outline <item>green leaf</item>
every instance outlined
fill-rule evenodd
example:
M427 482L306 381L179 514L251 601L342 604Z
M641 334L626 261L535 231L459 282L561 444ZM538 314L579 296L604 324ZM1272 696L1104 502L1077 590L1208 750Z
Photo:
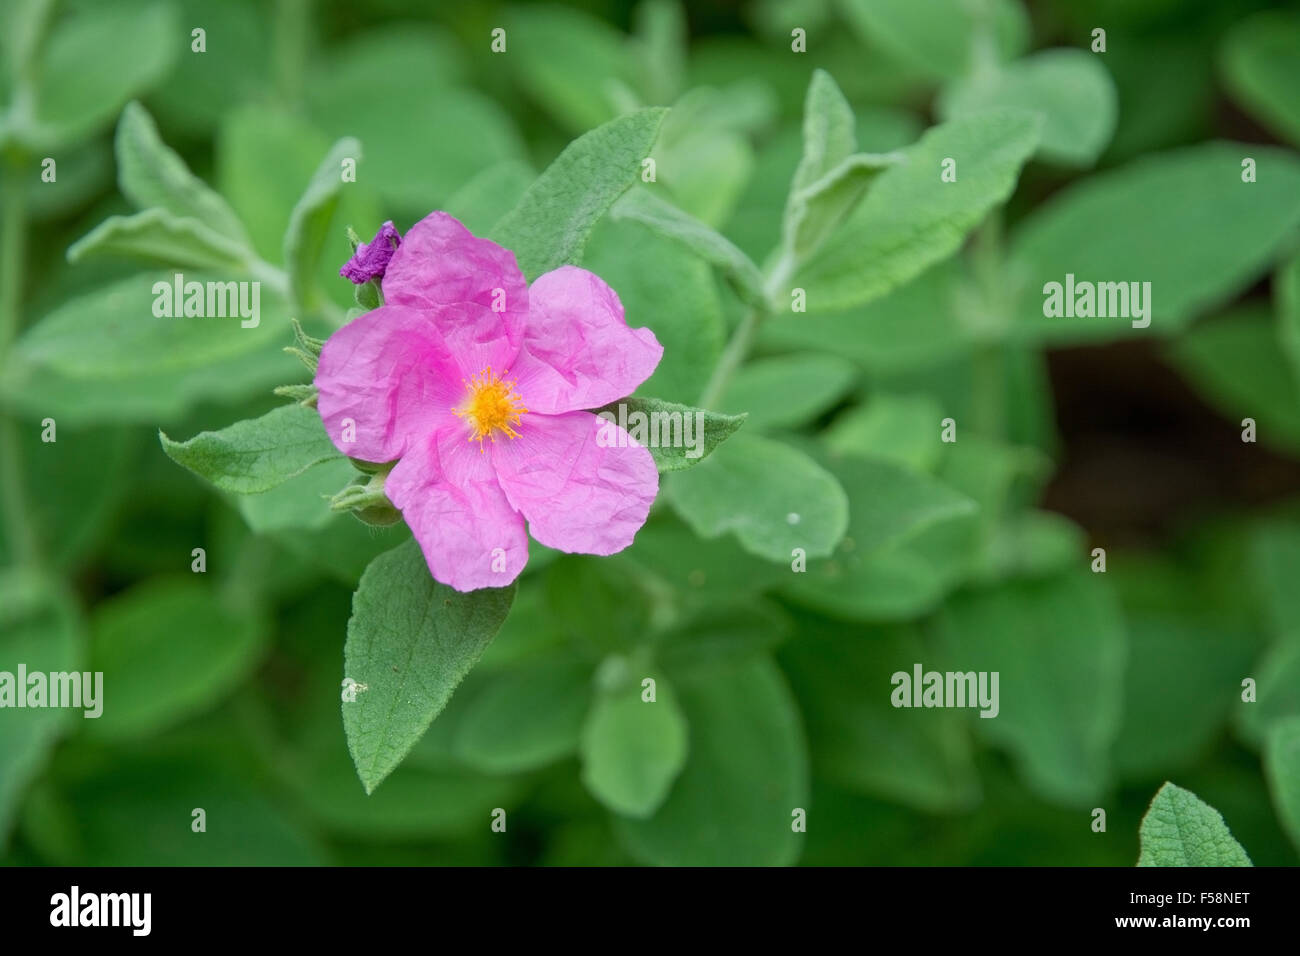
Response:
M225 114L216 139L216 183L241 218L259 255L268 262L277 263L285 253L285 227L333 142L295 111L252 103ZM380 217L376 201L373 171L365 172L341 194L334 220L342 226L349 224L369 237L386 216ZM334 255L327 249L317 265L316 280L325 297L344 309L353 305L353 285L339 278L339 268L351 253L340 228Z
M806 571L790 574L782 591L797 602L836 616L850 619L889 620L909 618L935 605L969 567L977 517L974 502L954 489L926 475L910 472L885 460L848 456L828 459L827 465L848 494L850 523L846 535L827 559L809 563Z
M1300 145L1300 105L1294 92L1300 87L1300 19L1293 11L1273 10L1256 14L1236 24L1223 40L1222 67L1227 84L1237 100L1270 128L1296 145Z
M1264 762L1266 775L1277 814L1293 844L1300 850L1300 715L1275 722L1266 739Z
M573 141L526 192L518 204L492 229L492 239L514 252L521 269L529 280L566 263L579 263L587 238L595 224L640 175L643 160L649 156L667 111L661 108L639 110L609 122Z
M147 89L165 75L184 46L184 36L172 5L127 3L86 8L56 25L39 60L31 138L39 149L70 145L92 134L109 122L126 101Z
M1082 572L1043 581L1018 581L987 590L962 594L950 600L939 615L939 630L950 662L961 670L997 672L1000 676L1000 711L995 718L977 720L977 727L990 741L1013 752L1029 785L1051 801L1074 806L1089 805L1103 794L1110 780L1109 753L1120 727L1126 637L1121 613L1103 577Z
M0 670L16 677L19 665L25 665L28 674L77 671L82 665L84 639L74 599L55 583L26 569L16 568L0 572ZM84 719L84 711L52 707L7 709L3 712L4 733L0 735L0 850L5 846L14 812L28 783L37 776L56 741L74 720L79 723ZM13 691L25 695L29 688L19 685Z
M267 634L265 623L248 608L223 603L210 588L196 580L175 578L149 580L99 605L92 620L91 669L103 672L106 695L104 714L87 729L98 736L125 739L161 729L208 708L240 684L252 670L264 651ZM180 555L177 562L188 561L188 555Z
M938 111L945 119L974 115L984 111L1011 108L1039 113L1043 118L1042 136L1036 155L1043 160L1068 166L1087 166L1093 164L1112 138L1117 119L1117 95L1114 83L1103 64L1103 58L1084 50L1068 48L1042 51L988 73L981 72L958 81L946 88L939 100Z
M1220 814L1189 791L1166 782L1155 795L1140 827L1141 850L1137 865L1143 867L1251 866L1251 862L1243 848L1236 842Z
M153 208L131 216L111 216L67 249L68 261L75 264L85 259L117 256L141 260L150 265L174 265L178 267L230 271L246 275L249 250L225 238L193 219L180 219L163 208Z
M782 231L784 252L795 263L803 261L832 233L861 197L870 181L897 158L856 154L856 116L829 74L820 69L814 71L805 100L803 126L803 154L791 184L783 220Z
M805 425L836 404L855 384L858 374L852 363L835 355L803 354L760 359L743 366L729 383L720 403L722 408L735 413L748 413L751 427L764 430L790 428Z
M854 154L811 184L790 194L783 229L783 244L797 263L812 255L839 226L857 203L872 181L885 170L899 162L902 155Z
M644 820L616 817L616 831L626 847L645 863L672 866L766 866L794 864L800 853L803 837L792 829L795 809L808 809L807 755L797 709L778 668L764 655L673 676L679 700L689 726L689 756L667 799L654 815Z
M1293 453L1300 448L1300 385L1280 340L1273 316L1263 306L1245 305L1218 319L1196 324L1175 342L1169 352L1174 364L1209 402L1230 417L1230 427L1240 433L1242 420L1247 417L1256 420L1258 440L1266 445Z
M732 439L720 454L664 483L663 495L698 535L711 538L732 531L746 551L775 562L790 562L799 548L809 557L827 556L844 535L848 522L848 501L837 480L809 457L786 444L755 436L741 435Z
M511 587L461 593L433 580L418 545L412 540L377 557L366 570L354 597L345 650L344 677L365 686L357 691L355 700L341 704L349 748L361 780L368 794L400 763L442 709L507 617L515 588Z
M969 72L976 64L974 52L977 38L991 44L991 53L1005 60L1015 56L1027 46L1029 35L1028 16L1019 0L998 0L990 4L971 4L956 0L932 0L924 5L902 0L842 0L843 13L851 26L890 55L935 77L959 76ZM990 37L981 35L990 30Z
M856 119L851 107L830 75L822 69L815 69L805 98L803 118L803 153L791 185L791 195L805 189L824 177L856 151Z
M893 707L890 697L891 676L900 670L909 674L917 661L932 669L938 664L914 628L908 626L876 627L864 633L860 625L831 627L806 619L797 639L784 645L778 657L794 688L809 734L814 767L818 775L844 787L934 813L969 809L981 795L967 713L954 709L913 710Z
M655 673L655 700L643 699L642 674L626 671L601 689L584 722L581 733L582 781L587 788L608 810L626 817L647 818L659 809L686 762L689 744L687 722L667 677ZM627 668L626 662L618 662L620 669Z
M697 465L740 428L746 419L745 415L728 415L652 398L630 397L600 409L596 412L628 431L633 439L649 450L660 472L680 471Z
M1056 195L1024 219L1011 238L1009 268L1021 285L1014 334L1030 341L1058 344L1087 342L1144 333L1131 327L1132 318L1045 317L1046 282L1065 283L1069 273L1079 282L1150 282L1150 331L1168 335L1192 318L1233 297L1268 268L1281 245L1300 221L1300 160L1290 152L1256 144L1210 143L1145 157L1128 165L1092 176ZM1242 160L1248 157L1257 161L1257 182L1242 182Z
M658 197L647 188L633 188L613 205L610 214L613 220L628 219L643 223L657 233L678 243L716 268L726 277L742 300L754 304L765 302L762 276L757 267L743 252L720 234L682 210Z
M213 311L226 311L226 317L155 316L154 306L164 295L170 304L175 275L163 273L140 273L65 302L26 331L16 345L17 359L73 378L121 380L175 370L195 369L250 352L282 332L279 326L286 313L285 303L272 288L262 284L259 289L257 326L244 327L240 312L241 294L233 282L199 273L184 276L184 284L202 283L206 313L209 283L213 283Z
M504 774L535 770L577 752L580 730L590 702L590 666L567 649L541 659L535 658L496 673L472 676L458 692L445 717L452 720L452 752L467 766L487 773Z
M325 242L338 207L343 186L342 164L347 158L359 163L361 156L361 145L355 138L347 137L336 142L326 155L291 213L284 241L284 260L289 277L290 290L293 300L301 309L310 310L316 307L320 298L315 286L315 274L318 270Z
M845 309L882 296L953 253L990 210L1004 201L1013 191L1020 169L1037 145L1040 119L1024 112L1000 111L946 123L929 130L918 143L903 151L904 159L883 172L843 224L779 291L789 301L790 288L806 289L808 312ZM956 182L941 182L942 164L947 159L956 160Z
M160 207L180 219L197 220L201 225L233 242L241 248L249 245L248 237L238 217L225 199L192 174L180 156L162 141L152 117L138 102L131 102L124 108L114 140L120 190L140 211Z
M294 404L279 407L258 418L241 421L221 430L203 432L184 442L176 442L159 432L163 449L172 459L222 490L243 494L268 491L319 463L340 456L324 430L318 411Z
M710 266L678 244L653 233L647 226L630 221L614 222L611 217L598 225L584 255L584 266L599 276L616 291L625 309L625 317L629 327L649 326L664 349L663 357L651 377L638 390L671 401L688 403L696 401L705 387L722 352L726 329L722 297Z

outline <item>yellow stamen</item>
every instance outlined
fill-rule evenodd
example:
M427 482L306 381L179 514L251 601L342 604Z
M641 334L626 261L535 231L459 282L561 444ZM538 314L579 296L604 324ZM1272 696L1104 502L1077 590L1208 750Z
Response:
M512 427L520 424L522 414L527 412L516 389L516 382L496 376L489 366L465 383L467 395L461 406L453 409L453 413L466 421L470 429L469 441L478 440L482 452L484 437L495 443L495 434L498 430L511 439L518 437L520 433Z

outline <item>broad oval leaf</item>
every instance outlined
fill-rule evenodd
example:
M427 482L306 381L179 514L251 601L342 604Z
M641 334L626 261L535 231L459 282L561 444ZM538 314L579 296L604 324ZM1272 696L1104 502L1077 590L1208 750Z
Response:
M1230 298L1264 272L1300 220L1300 159L1291 152L1267 146L1218 142L1153 155L1088 178L1052 198L1024 220L1010 239L1009 277L1019 288L1020 307L1016 311L1015 336L1037 342L1078 343L1144 333L1131 322L1149 319L1151 332L1168 334L1198 315ZM1149 283L1150 301L1139 286L1147 311L1145 318L1123 314L1109 318L1049 317L1044 314L1047 283L1066 283L1068 274L1077 282L1120 283L1128 293L1132 282ZM1242 181L1244 158L1256 161L1256 182Z
M645 701L640 680L617 681L613 687L602 688L585 719L581 735L582 779L589 792L610 810L625 817L640 818L650 817L662 804L686 760L689 746L687 721L667 677L655 675L655 700Z
M663 494L682 518L702 537L715 537L731 530L746 550L774 562L790 562L798 548L808 557L827 556L845 534L848 523L848 503L844 490L832 475L803 453L783 443L755 436L737 435L721 451L697 467L665 481Z
M611 121L573 141L526 192L514 209L500 220L490 233L494 240L514 252L518 264L529 281L561 265L578 262L593 226L641 174L643 161L649 156L667 111L661 108L639 110Z
M1103 64L1103 58L1088 52L1073 48L1043 51L989 73L976 73L946 89L938 104L941 115L948 118L971 115L991 109L1016 108L1042 114L1044 122L1037 156L1047 161L1072 166L1091 166L1108 144L1116 126L1118 105L1115 85Z
M351 681L356 697L341 704L349 749L366 792L371 792L398 765L431 724L503 623L513 600L514 586L461 593L433 580L417 542L411 540L375 558L363 574L353 600L344 653L344 680Z
M643 820L616 818L616 831L625 845L639 858L648 863L671 866L716 865L747 866L789 865L797 861L804 837L792 828L795 810L807 809L808 777L806 746L795 702L779 670L765 654L676 675L675 686L689 725L689 758L666 800L653 816Z

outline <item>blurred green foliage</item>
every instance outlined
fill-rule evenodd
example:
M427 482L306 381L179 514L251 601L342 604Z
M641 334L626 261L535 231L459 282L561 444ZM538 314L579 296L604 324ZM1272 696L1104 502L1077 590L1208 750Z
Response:
M1169 779L1142 831L1158 844L1162 814L1185 814L1220 837L1212 806L1256 864L1295 864L1300 830L1300 512L1288 498L1300 490L1300 17L1254 2L759 0L743 5L603 2L572 4L196 0L11 0L0 15L0 146L3 222L0 291L0 669L104 671L108 704L98 721L64 710L0 711L0 858L10 864L1134 864L1142 813ZM618 291L631 325L652 327L666 353L643 395L750 418L703 465L665 477L661 500L631 549L603 560L536 547L500 629L457 689L472 653L406 639L441 681L400 716L413 747L350 752L339 700L348 620L442 600L432 583L353 593L366 569L419 557L404 525L373 529L325 504L355 472L307 432L266 487L201 482L166 457L156 438L297 416L270 389L309 377L289 355L291 315L323 338L353 310L344 226L368 238L388 218L403 228L437 208L515 249L529 277L577 257ZM1259 474L1284 473L1248 502L1223 494L1163 527L1106 538L1051 488L1073 451L1058 429L1048 352L1082 344L1133 347L1143 339L1198 397L1202 425L1237 443L1243 417L1258 423ZM148 288L180 270L264 281L260 327L142 323ZM1001 715L891 707L889 675L913 666L1001 672ZM1154 283L1154 322L1044 318L1039 289L1067 274ZM550 164L581 135L656 160L655 193L574 158ZM1132 467L1093 494L1160 499L1160 474ZM206 437L168 452L208 477L222 440ZM956 155L961 191L943 192L938 170ZM359 157L357 182L338 183L340 157ZM737 334L751 347L721 379ZM645 675L658 684L654 708L638 703ZM805 292L807 312L787 314L793 290Z

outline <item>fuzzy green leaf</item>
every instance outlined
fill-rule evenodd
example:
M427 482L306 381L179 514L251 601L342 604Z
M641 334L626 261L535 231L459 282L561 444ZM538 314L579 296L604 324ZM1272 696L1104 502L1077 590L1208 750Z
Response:
M532 185L517 204L491 231L492 239L513 251L520 267L529 281L563 264L579 262L588 236L596 223L641 174L643 160L649 156L667 111L661 108L640 110L617 118L574 140Z
M242 274L246 271L248 249L220 235L194 219L180 219L164 208L153 208L131 216L111 216L67 249L67 259L74 264L86 259L117 256L141 260L151 265L160 264L188 268L233 271Z
M1020 169L1037 145L1041 119L1023 111L999 111L932 127L917 143L903 151L903 159L879 175L869 192L842 224L777 293L783 307L789 307L791 289L805 289L807 311L833 311L863 304L889 292L953 253L990 210L1007 199L1015 187ZM955 160L956 182L942 182L945 160Z
M176 442L160 431L160 438L164 451L175 461L221 489L240 494L253 494L270 490L321 462L341 457L326 434L318 411L294 404L278 407L258 418L241 421L221 430L204 432L184 442Z
M355 682L355 700L342 702L343 720L350 752L365 790L370 793L396 767L429 727L504 622L513 599L514 586L460 593L432 579L418 544L412 540L375 558L366 570L354 596L345 649L344 678Z
M241 222L227 201L191 172L179 155L164 143L151 116L138 102L127 104L118 125L114 142L120 191L139 209L163 208L178 218L194 220L243 248L248 246L249 240Z
M1167 781L1155 795L1140 827L1141 850L1137 866L1154 867L1251 866L1251 862L1245 851L1233 837L1220 813L1192 793Z

